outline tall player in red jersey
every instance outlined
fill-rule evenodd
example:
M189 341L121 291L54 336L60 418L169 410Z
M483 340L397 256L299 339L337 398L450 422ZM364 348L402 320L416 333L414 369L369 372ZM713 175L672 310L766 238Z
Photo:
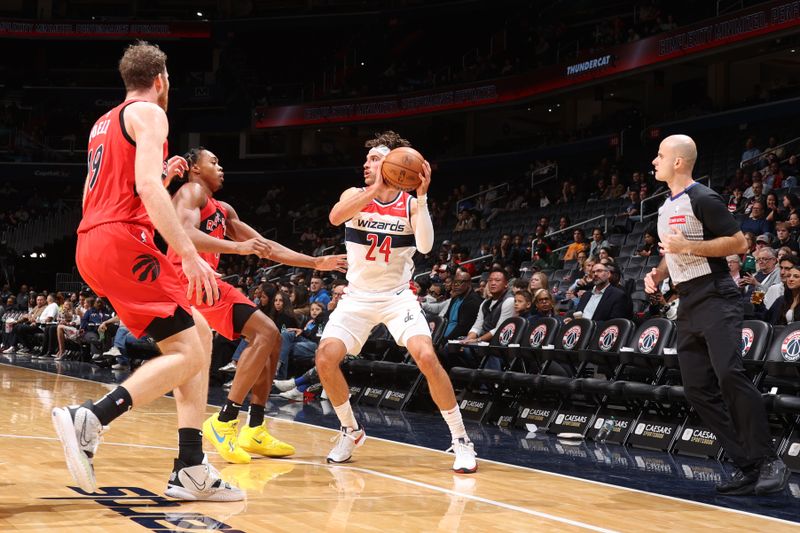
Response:
M187 500L231 501L244 499L244 492L222 481L217 471L204 459L201 429L206 404L211 345L210 329L202 316L191 309L189 299L193 294L198 305L206 298L210 304L219 296L215 272L200 256L181 226L162 181L167 151L168 122L166 115L169 85L165 54L157 47L141 41L127 48L118 66L127 91L125 101L102 116L94 125L89 136L88 169L83 201L83 218L78 229L76 263L83 278L97 294L108 298L127 327L138 337L146 333L153 337L163 354L142 366L122 384L97 402L88 401L81 405L52 409L52 421L64 448L67 465L76 483L88 493L96 489L93 461L103 427L133 407L141 407L173 390L178 410L179 454L167 485L166 495ZM155 227L181 258L181 269L188 282L188 290L175 268L152 242ZM180 172L188 165L179 157L167 169L170 174Z
M203 433L225 460L234 463L249 463L251 458L248 452L265 456L280 457L294 454L294 447L271 436L263 424L265 407L279 360L281 337L273 321L258 309L249 299L233 286L220 280L220 299L212 304L204 304L196 306L214 330L231 341L243 335L249 343L242 355L226 403L219 412L206 420L203 425ZM321 270L338 270L344 272L347 265L345 255L313 257L293 251L273 241L266 239L239 218L233 207L213 197L223 187L224 173L215 154L201 147L190 151L186 156L189 165L188 180L173 197L175 208L184 229L205 260L214 268L218 266L220 254L256 255L290 265ZM242 403L252 388L248 426L238 431L238 416ZM180 256L170 248L167 256L176 265L180 265Z

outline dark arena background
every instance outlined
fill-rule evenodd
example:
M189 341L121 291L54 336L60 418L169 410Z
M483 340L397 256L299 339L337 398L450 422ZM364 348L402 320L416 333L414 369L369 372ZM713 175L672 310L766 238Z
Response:
M800 1L391 0L2 0L0 8L0 307L2 317L0 467L0 526L9 531L299 531L616 531L715 530L779 531L797 528L800 521L800 325L772 307L771 285L800 303L800 277L793 281L790 267L800 247ZM292 335L266 410L269 431L297 447L294 456L229 465L206 444L208 458L226 480L247 491L246 502L181 502L162 496L175 445L176 404L170 395L120 419L106 435L96 458L98 491L90 494L73 485L48 416L53 407L101 396L159 353L151 338L115 340L114 309L95 296L76 268L75 254L90 130L97 119L126 98L117 65L126 47L140 39L156 44L169 56L169 155L202 146L214 152L224 170L224 188L217 194L264 237L311 256L345 252L345 231L327 217L344 189L364 186L365 141L388 129L409 140L433 167L428 203L436 235L432 251L414 255L413 287L430 324L438 357L449 375L481 468L471 476L450 471L447 430L413 359L382 326L342 364L356 417L371 437L346 465L324 462L339 423L314 370L314 346L297 349ZM741 345L745 372L763 396L776 452L794 473L785 490L771 495L721 496L713 486L732 477L734 466L685 398L676 346L677 291L666 282L655 295L645 292L644 277L661 261L655 220L670 190L655 178L653 162L665 136L691 135L699 153L692 177L719 193L747 239L748 251L726 258L739 292L743 322ZM322 272L322 287L312 285L312 271L252 256L222 255L218 272L284 328L304 328L310 321L309 300L322 299L327 314L341 298L343 273ZM449 305L466 285L477 300L496 301L489 275L503 270L515 312L469 352L458 342L478 316ZM239 343L214 335L207 415L224 403L237 366L231 359ZM621 299L581 318L598 264ZM25 322L40 295L60 309L50 323ZM87 319L69 324L68 301ZM276 293L292 304L276 310Z

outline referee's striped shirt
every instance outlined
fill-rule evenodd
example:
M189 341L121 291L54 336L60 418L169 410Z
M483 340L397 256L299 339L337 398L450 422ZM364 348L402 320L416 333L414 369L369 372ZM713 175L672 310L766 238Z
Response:
M658 221L658 235L662 242L677 229L689 240L709 240L724 236L732 236L740 231L740 227L717 192L695 181L680 193L667 198L659 210ZM725 257L701 257L693 255L672 253L665 256L671 280L676 284L713 273L729 271Z

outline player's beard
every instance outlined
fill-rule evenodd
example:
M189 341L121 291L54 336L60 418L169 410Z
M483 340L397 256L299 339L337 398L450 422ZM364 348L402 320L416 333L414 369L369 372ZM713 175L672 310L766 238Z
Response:
M158 98L157 102L158 104L164 111L166 114L168 107L168 89L164 89L161 93L158 94Z

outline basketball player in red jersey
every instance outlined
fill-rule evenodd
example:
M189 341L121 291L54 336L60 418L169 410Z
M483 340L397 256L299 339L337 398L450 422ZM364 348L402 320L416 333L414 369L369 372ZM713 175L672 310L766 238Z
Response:
M265 407L279 360L281 341L280 333L272 320L256 308L255 304L233 286L219 280L220 299L212 304L203 304L196 307L204 316L212 328L231 341L243 335L249 343L242 355L226 403L219 412L206 420L203 425L203 433L225 460L232 463L250 463L250 453L273 457L282 457L294 454L294 447L271 436L263 424ZM215 154L202 147L191 150L186 156L189 165L188 180L173 196L174 206L185 231L206 261L214 268L218 266L220 254L256 255L289 265L322 270L346 271L346 255L313 257L293 251L273 241L266 239L239 218L236 212L229 204L216 200L213 195L223 187L224 173ZM248 425L238 432L238 416L242 403L252 388ZM180 257L170 246L167 256L176 265L180 264Z
M211 345L211 333L202 315L191 310L189 299L192 295L198 305L206 298L209 304L219 297L215 271L201 258L179 222L162 181L167 151L168 121L166 115L169 85L165 54L156 46L140 42L127 48L118 66L127 91L125 101L99 118L90 132L88 150L88 171L83 198L83 218L78 229L76 260L81 276L97 294L108 298L127 327L138 337L146 333L156 341L163 355L146 363L118 387L97 402L52 409L52 421L64 448L68 468L77 484L88 493L96 490L93 462L102 428L131 408L144 406L172 390L176 399L179 431L179 454L165 492L169 496L187 500L231 501L244 499L243 491L224 482L203 455L201 428L206 404ZM155 227L181 258L181 269L188 282L188 289L172 265L153 243ZM171 161L170 174L187 168L183 158Z
M455 458L452 470L461 473L471 473L477 470L474 448L466 433L449 377L440 364L432 344L430 329L418 302L409 288L413 266L413 256L416 250L427 253L431 250L434 240L433 226L427 206L427 193L431 176L431 166L425 161L416 198L386 184L381 175L382 161L390 150L411 144L392 131L387 131L364 144L369 150L363 167L366 187L346 189L328 216L333 225L345 224L349 284L343 297L331 315L323 333L316 355L316 363L320 378L341 424L341 432L336 444L327 457L327 462L338 463L349 461L355 448L363 444L367 434L357 424L349 400L349 390L339 365L347 353L358 354L373 327L383 322L399 345L405 346L428 381L431 394L450 430Z

